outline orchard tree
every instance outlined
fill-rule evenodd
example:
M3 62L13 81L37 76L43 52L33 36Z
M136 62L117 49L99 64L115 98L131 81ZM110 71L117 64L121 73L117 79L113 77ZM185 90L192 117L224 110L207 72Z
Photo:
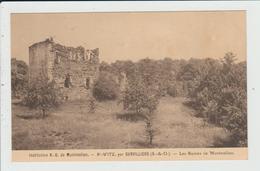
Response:
M135 75L130 78L132 78L128 85L122 100L124 108L124 109L135 113L136 114L144 116L145 120L146 127L145 128L146 135L148 142L149 145L152 145L155 131L153 127L154 114L156 110L159 103L160 94L158 89L159 88L153 85L146 85L144 79L140 74L139 75L137 69L133 74Z
M42 117L43 118L45 118L47 114L48 110L49 110L58 106L60 102L60 93L58 88L56 88L55 83L54 81L50 81L45 77L39 77L39 78L29 85L25 99L25 104L30 108L34 109L38 109L41 111Z

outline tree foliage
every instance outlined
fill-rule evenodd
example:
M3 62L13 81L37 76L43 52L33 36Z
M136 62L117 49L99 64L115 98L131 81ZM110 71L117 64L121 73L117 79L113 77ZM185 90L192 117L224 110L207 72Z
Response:
M33 109L37 109L41 110L42 114L43 119L44 118L49 110L56 107L60 104L61 95L59 90L60 89L56 88L55 83L54 81L50 81L46 78L40 77L42 78L39 78L29 85L28 90L27 88L27 93L24 99L26 105L31 108Z
M100 101L109 100L115 100L118 96L118 92L119 86L116 81L116 79L114 75L108 72L103 71L102 73L101 71L98 79L94 84L93 91L93 95L96 99Z
M131 80L129 80L128 85L124 94L122 102L123 100L124 109L131 111L133 111L138 114L145 113L145 112L152 113L156 108L158 104L160 96L158 87L155 85L148 82L145 74L142 74L137 70L136 69L131 78Z
M128 86L125 92L122 100L124 108L124 109L132 112L135 114L143 115L145 119L145 125L146 123L145 130L145 135L147 139L149 145L152 145L154 136L153 122L154 114L155 110L156 110L159 103L160 95L159 90L156 84L152 84L147 77L151 77L150 76L145 74L145 72L137 68L134 70L136 71L132 73L131 79L128 84Z
M193 102L193 106L200 111L202 117L203 117L208 121L215 124L219 125L225 128L231 132L231 136L234 143L238 146L247 146L247 110L246 95L247 97L246 88L246 67L245 63L235 63L235 55L232 53L227 53L221 61L219 65L214 65L208 61L205 65L204 71L198 74L195 87L190 95Z
M15 60L17 59L13 58L11 60L11 82L12 96L16 97L23 96L26 91L26 89L28 85L28 66L25 62L20 60Z

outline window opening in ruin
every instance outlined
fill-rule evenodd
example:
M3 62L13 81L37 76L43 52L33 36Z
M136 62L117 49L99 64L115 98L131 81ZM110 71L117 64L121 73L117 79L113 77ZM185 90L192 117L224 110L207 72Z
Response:
M72 87L72 83L71 76L70 74L67 74L65 78L64 85L64 87L68 88Z
M58 64L60 63L60 57L56 51L55 63Z

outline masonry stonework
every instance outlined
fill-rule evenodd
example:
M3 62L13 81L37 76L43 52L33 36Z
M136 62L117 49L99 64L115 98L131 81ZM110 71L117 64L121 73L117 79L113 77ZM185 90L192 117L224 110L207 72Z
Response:
M90 50L85 48L81 46L75 48L73 47L68 47L54 42L52 38L49 38L44 41L36 43L29 47L29 81L32 85L37 79L43 77L47 77L51 81L55 81L56 84L60 89L63 94L64 98L69 100L82 99L86 98L92 90L93 84L98 77L99 73L99 50L98 48Z

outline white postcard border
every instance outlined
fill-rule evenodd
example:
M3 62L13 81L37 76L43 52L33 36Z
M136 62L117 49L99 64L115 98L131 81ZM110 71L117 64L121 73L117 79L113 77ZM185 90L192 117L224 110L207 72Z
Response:
M135 170L182 170L186 171L191 170L234 170L238 171L247 170L259 170L260 166L259 162L260 158L260 139L258 130L260 130L260 111L258 107L258 99L260 96L260 81L258 75L260 72L260 24L259 20L260 16L260 2L253 1L249 2L243 1L208 1L204 2L200 1L178 2L154 2L156 1L146 2L141 2L52 2L22 3L18 2L8 3L3 3L1 6L1 91L1 169L5 171L28 171L59 170L68 171L75 170L79 171L84 170ZM87 12L138 11L200 11L203 10L247 10L247 40L248 90L248 116L249 142L248 146L249 160L243 161L163 161L157 162L151 161L105 162L78 162L32 163L28 162L24 163L15 163L11 161L11 118L10 77L10 13L34 13L49 12L53 13L60 12Z

